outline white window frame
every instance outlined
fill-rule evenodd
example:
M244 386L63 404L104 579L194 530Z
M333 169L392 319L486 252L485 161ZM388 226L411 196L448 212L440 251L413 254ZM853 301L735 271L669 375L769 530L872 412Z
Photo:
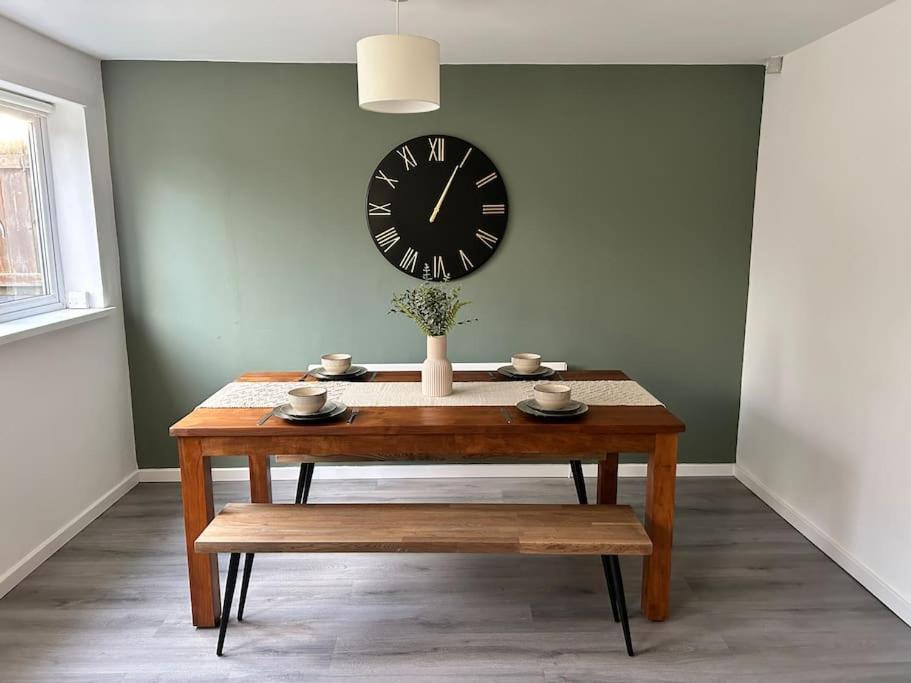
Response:
M30 152L34 166L33 186L39 229L41 233L42 263L49 290L47 294L20 300L0 303L0 322L19 319L65 308L65 292L55 207L47 118L55 110L51 104L6 91L0 90L0 113L7 112L30 119L33 124Z

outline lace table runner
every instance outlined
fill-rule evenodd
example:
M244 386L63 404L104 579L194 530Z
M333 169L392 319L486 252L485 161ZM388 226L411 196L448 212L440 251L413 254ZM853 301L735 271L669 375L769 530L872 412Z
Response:
M541 382L527 381L472 382L454 382L451 396L435 398L422 395L420 382L341 382L329 381L318 384L327 388L330 400L340 401L351 407L432 406L510 406L533 396L533 387ZM313 386L313 382L233 382L222 388L197 407L204 408L222 408L273 407L287 402L287 391L302 386ZM572 397L589 405L655 406L664 405L637 383L629 380L558 381L572 388Z

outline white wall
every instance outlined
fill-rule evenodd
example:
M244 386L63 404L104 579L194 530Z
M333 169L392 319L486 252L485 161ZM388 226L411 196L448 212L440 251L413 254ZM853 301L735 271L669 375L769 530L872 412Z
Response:
M81 222L97 232L97 250L100 255L100 276L106 303L118 309L107 317L0 346L0 596L64 539L77 530L133 483L136 469L129 390L103 94L99 61L0 18L0 81L85 105L85 132L91 169L91 201L95 208Z
M744 362L737 470L741 478L910 624L911 620L911 325L911 25L911 0L901 0L784 58L784 73L767 77L760 148Z

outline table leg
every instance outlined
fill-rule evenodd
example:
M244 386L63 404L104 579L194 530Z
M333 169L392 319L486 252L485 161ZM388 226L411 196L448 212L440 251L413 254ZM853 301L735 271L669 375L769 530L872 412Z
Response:
M268 455L248 455L248 463L250 478L250 498L252 503L272 503L272 489L270 463L270 459Z
M664 621L668 615L670 587L671 558L675 501L675 490L677 451L677 434L657 434L655 448L649 459L647 473L645 519L645 528L653 544L652 554L643 558L641 606L643 615L651 621Z
M619 453L607 453L605 459L598 462L597 499L597 504L615 505L617 502L617 484L619 457Z
M218 625L220 614L220 590L217 554L195 553L194 543L196 539L214 517L214 506L212 490L211 459L203 457L200 439L185 437L178 440L182 495L192 617L193 624L198 627L214 627Z

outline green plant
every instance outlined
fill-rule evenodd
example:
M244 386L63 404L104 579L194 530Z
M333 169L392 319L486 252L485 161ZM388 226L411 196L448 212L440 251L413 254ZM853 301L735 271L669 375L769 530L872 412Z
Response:
M474 322L478 319L456 320L460 309L472 302L460 300L461 288L449 285L447 276L442 283L436 283L431 280L430 267L425 263L422 284L415 288L406 290L401 293L394 293L391 300L391 308L387 313L405 315L414 321L423 334L430 336L441 336L446 334L455 326Z

